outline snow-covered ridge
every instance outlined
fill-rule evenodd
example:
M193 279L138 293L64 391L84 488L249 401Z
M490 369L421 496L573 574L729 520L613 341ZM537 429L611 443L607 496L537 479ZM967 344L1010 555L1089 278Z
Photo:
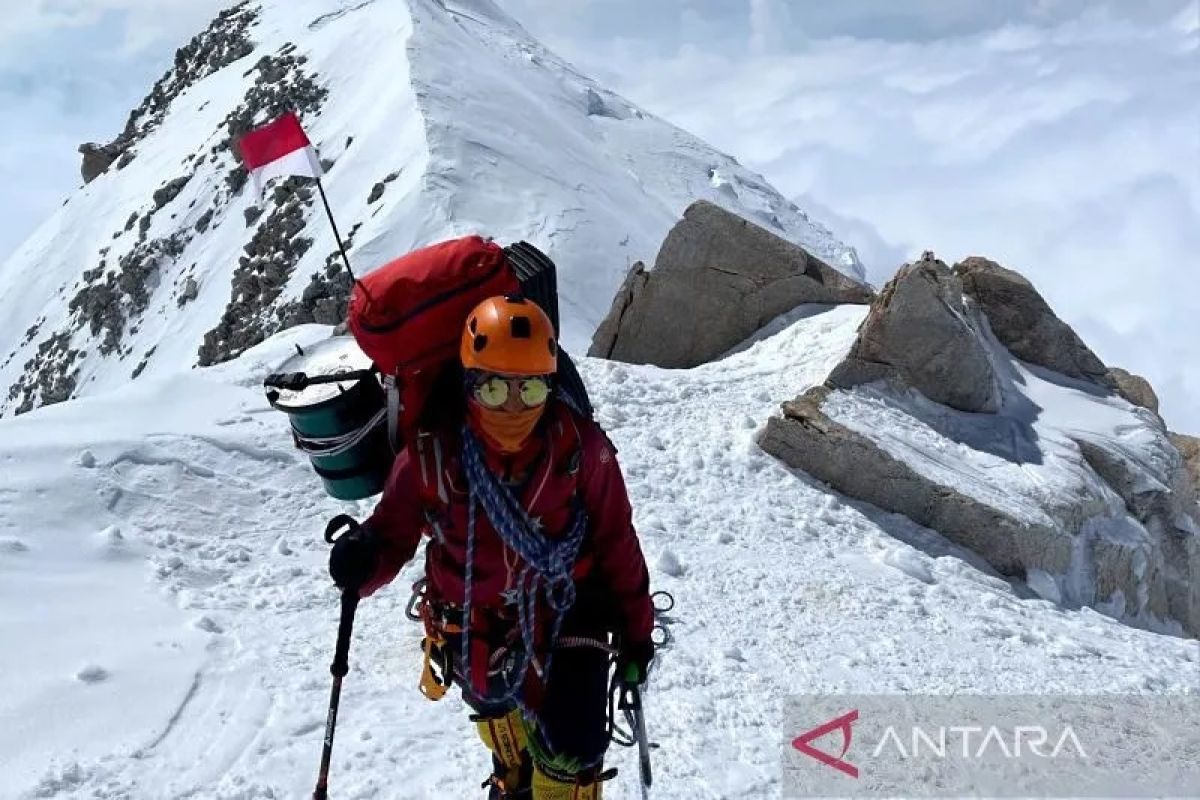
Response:
M0 650L0 679L18 690L0 694L0 733L5 797L302 797L310 793L322 736L337 604L319 534L330 515L368 509L331 501L291 442L285 416L266 407L260 381L291 353L329 335L326 327L300 325L217 367L139 380L119 389L0 422L0 639L24 645ZM968 552L899 516L842 498L762 452L755 441L763 420L795 392L820 383L851 346L864 306L800 308L722 361L685 371L580 359L600 418L619 449L654 587L675 594L674 646L663 654L647 692L658 798L724 797L760 800L780 795L781 696L797 692L1196 693L1200 642L1136 630L1086 609L1074 611L1018 592ZM420 625L404 622L403 609L420 568L418 563L360 607L340 712L332 781L338 796L418 798L473 797L490 766L456 694L433 706L417 692ZM614 800L637 797L633 756L615 747L607 761L622 773L604 792ZM695 725L709 715L722 725Z
M772 229L849 273L862 276L855 254L738 162L601 87L549 52L489 0L380 2L373 0L266 0L237 4L185 47L117 139L117 163L77 192L0 269L0 414L9 414L190 365L214 363L236 355L276 330L296 324L337 322L348 286L333 257L335 242L311 187L294 180L278 186L259 203L229 145L242 133L287 109L298 110L328 169L325 186L357 267L363 271L424 243L474 231L508 241L527 238L561 263L567 346L583 349L630 263L652 260L665 233L692 200L707 198Z

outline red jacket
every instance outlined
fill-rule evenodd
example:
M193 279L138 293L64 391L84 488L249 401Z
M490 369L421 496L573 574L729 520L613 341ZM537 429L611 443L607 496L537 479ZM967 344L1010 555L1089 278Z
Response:
M489 467L500 477L524 476L519 494L530 516L540 521L549 537L564 536L573 518L572 499L577 495L587 512L589 524L574 571L577 585L586 580L597 584L610 600L617 631L633 642L648 640L654 623L647 568L632 521L632 512L615 450L596 424L553 402L528 445L508 459L488 452ZM460 432L450 429L421 434L398 455L380 501L365 525L382 540L382 560L376 573L361 592L364 597L393 580L402 566L413 557L422 535L431 537L426 552L427 597L436 602L463 604L468 502L467 485L460 461ZM471 603L477 608L503 608L505 590L511 588L524 562L503 543L481 508L477 510Z

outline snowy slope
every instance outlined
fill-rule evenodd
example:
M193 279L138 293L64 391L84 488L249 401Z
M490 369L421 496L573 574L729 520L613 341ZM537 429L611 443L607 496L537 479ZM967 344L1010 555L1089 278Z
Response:
M310 326L287 331L225 366L156 378L0 423L0 640L30 643L0 659L0 681L21 688L0 700L0 796L72 798L154 797L293 798L310 793L319 754L338 601L325 573L324 521L336 511L365 512L369 504L343 504L323 498L317 479L291 449L285 418L267 409L257 383L299 344L322 338L329 329ZM865 308L801 308L734 355L694 370L674 371L584 359L580 367L619 450L655 587L675 593L674 646L663 656L647 693L659 799L768 798L779 794L782 698L793 691L1200 692L1200 643L1129 628L1089 610L1067 611L1015 589L929 530L834 495L758 450L753 437L778 404L822 379L849 349ZM431 704L416 691L419 628L402 617L413 566L360 608L334 758L334 797L413 799L475 796L488 766L457 698ZM621 773L605 797L636 798L634 759L628 751L612 752Z
M736 161L597 85L543 48L489 0L265 0L240 5L223 15L185 51L130 121L131 148L117 164L79 191L0 268L0 403L0 415L120 386L135 376L167 375L183 366L221 362L288 324L334 321L343 292L333 255L335 242L312 188L276 192L259 204L229 146L241 131L295 107L329 168L325 188L360 272L422 244L474 231L508 241L525 238L546 249L561 264L567 346L582 351L632 261L652 262L662 238L690 201L713 200L803 245L850 274L863 274L854 253Z

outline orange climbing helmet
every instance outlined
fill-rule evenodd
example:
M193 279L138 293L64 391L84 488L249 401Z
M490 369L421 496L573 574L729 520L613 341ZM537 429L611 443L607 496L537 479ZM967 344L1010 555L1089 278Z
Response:
M514 296L496 296L483 301L470 312L461 338L460 359L465 369L505 375L522 376L548 375L556 372L558 347L552 322L544 311L533 301Z

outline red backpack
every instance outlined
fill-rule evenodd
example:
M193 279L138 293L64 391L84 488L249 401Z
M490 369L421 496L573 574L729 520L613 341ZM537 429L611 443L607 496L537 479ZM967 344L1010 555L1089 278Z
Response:
M389 433L394 448L411 438L437 378L457 360L462 328L470 311L482 301L492 296L518 293L521 284L500 245L473 235L436 244L408 253L372 271L354 285L348 308L347 323L361 349L378 366L388 390Z

